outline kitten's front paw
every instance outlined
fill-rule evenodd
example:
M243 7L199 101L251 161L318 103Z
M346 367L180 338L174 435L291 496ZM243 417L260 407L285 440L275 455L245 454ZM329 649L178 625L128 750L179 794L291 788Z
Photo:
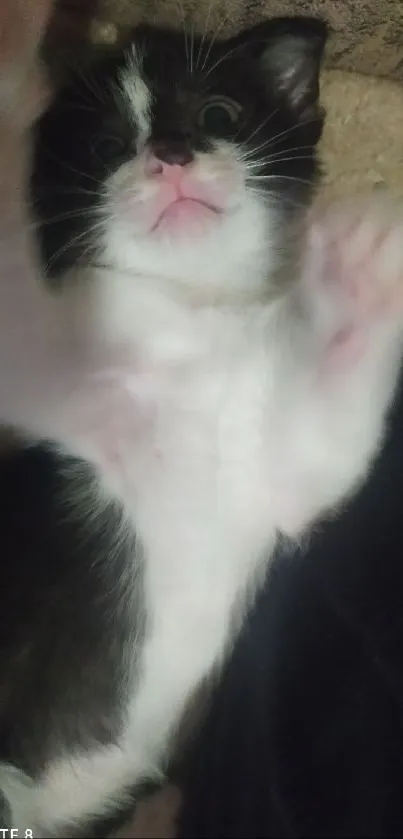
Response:
M364 326L375 319L392 316L403 316L403 208L393 201L372 200L335 204L317 210L311 222L310 235L311 260L313 267L311 281L335 299L344 310L350 325Z

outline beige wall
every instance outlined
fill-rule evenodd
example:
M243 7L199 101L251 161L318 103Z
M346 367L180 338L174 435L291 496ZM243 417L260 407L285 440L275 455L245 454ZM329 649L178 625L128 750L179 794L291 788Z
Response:
M180 8L187 20L193 19L199 29L203 29L209 13L209 28L213 28L227 17L227 29L239 28L243 23L256 21L267 15L291 13L308 13L325 15L334 30L334 37L329 48L329 63L344 69L391 77L403 80L403 0L100 0L104 18L123 24L131 24L142 18L161 20L180 20ZM225 23L220 31L225 32Z

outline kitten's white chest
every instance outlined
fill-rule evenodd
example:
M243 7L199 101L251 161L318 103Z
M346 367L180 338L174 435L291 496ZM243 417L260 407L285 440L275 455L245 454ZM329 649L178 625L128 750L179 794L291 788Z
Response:
M120 347L117 364L112 363L97 379L98 397L93 399L87 437L90 445L99 447L97 454L103 480L123 501L138 522L150 504L154 518L158 509L164 517L177 505L183 513L194 508L202 518L212 510L225 522L251 521L264 500L268 501L272 458L271 441L276 435L273 399L276 390L275 357L271 361L267 338L249 317L231 313L186 311L166 301L147 297L136 299L136 306L127 305L125 315L113 299L104 304L106 329L119 335ZM134 349L129 343L132 333L143 336ZM273 435L267 434L272 423Z
M168 731L192 692L223 654L231 634L231 619L238 614L247 587L263 564L263 547L271 554L274 540L273 523L270 519L268 499L263 503L267 475L264 463L263 437L258 433L264 411L264 399L251 399L251 384L242 388L241 374L217 369L220 363L218 358L214 370L200 372L192 385L179 386L171 403L157 409L145 437L146 444L139 453L141 484L135 487L134 521L145 550L145 597L148 631L141 664L143 680L131 708L128 736L149 755L164 743Z
M136 742L136 755L144 754L144 761L152 763L190 694L224 652L231 633L231 620L242 604L245 590L263 564L263 547L271 554L274 540L274 528L270 510L266 437L263 432L267 413L268 395L258 349L243 341L228 353L226 338L214 341L215 351L207 351L183 364L164 369L156 363L133 367L105 383L105 405L115 407L107 423L101 422L104 444L101 453L104 481L120 498L144 548L144 606L146 618L146 639L140 662L141 677L131 704L125 740Z
M276 432L272 436L267 433L271 418L264 372L251 357L238 365L217 357L204 367L179 373L165 379L151 373L145 386L147 394L139 399L139 380L135 372L121 382L122 391L116 401L120 407L110 425L119 431L105 451L106 475L115 481L119 495L136 520L138 528L150 507L150 527L157 513L164 519L174 516L176 511L190 520L194 516L206 522L216 519L220 526L243 530L251 536L263 512L267 523L269 510L273 510L273 488L275 463L273 439ZM272 421L276 422L274 411Z

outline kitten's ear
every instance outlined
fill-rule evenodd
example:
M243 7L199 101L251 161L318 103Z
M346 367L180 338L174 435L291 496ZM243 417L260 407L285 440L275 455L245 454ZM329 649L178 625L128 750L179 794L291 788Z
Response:
M293 109L298 113L300 118L306 118L317 111L319 96L319 77L325 46L328 36L328 28L324 20L308 17L284 17L270 20L254 27L237 37L243 41L243 45L259 64L259 69L266 79L268 84L273 91L280 91L286 98Z

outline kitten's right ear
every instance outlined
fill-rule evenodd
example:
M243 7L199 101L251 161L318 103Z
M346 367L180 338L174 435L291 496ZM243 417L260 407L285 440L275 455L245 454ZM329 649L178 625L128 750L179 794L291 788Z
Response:
M273 92L280 91L300 119L306 119L317 113L319 97L319 76L325 47L328 36L328 28L324 20L308 17L283 17L269 20L241 33L236 39L240 47L246 50L250 58L258 63L260 72Z

